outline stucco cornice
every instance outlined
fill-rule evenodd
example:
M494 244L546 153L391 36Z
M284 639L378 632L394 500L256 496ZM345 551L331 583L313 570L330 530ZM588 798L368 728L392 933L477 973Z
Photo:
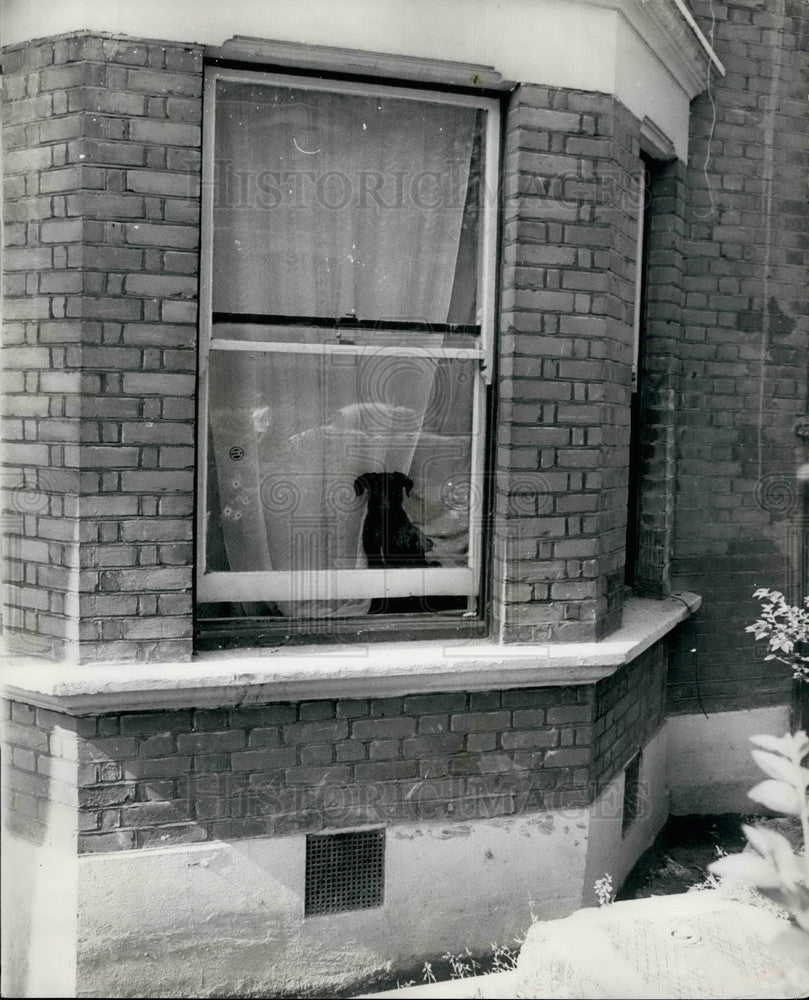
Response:
M640 36L686 92L690 100L708 88L711 71L724 76L724 67L709 42L696 23L682 0L584 0L589 5L609 8L618 11Z

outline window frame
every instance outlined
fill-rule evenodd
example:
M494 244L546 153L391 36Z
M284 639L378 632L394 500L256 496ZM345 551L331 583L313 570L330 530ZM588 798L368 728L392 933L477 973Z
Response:
M213 63L206 65L204 87L199 339L198 430L195 608L204 603L444 596L468 596L466 615L476 607L485 591L483 576L484 555L485 464L490 417L488 397L494 363L494 342L497 313L497 282L502 95L406 81L402 83L299 73L287 67L262 69ZM478 267L479 329L477 347L412 347L403 345L375 347L340 342L342 324L335 320L336 342L317 344L220 340L214 335L217 316L213 309L214 183L215 149L216 89L220 80L295 87L299 89L387 97L476 108L485 113ZM465 567L358 569L345 574L329 570L206 571L208 459L208 380L210 351L229 351L291 351L304 354L362 354L369 351L403 357L461 358L478 362L474 388L470 470L469 551ZM328 622L330 632L338 621L364 622L364 632L375 619L402 620L435 619L439 612L425 614L362 616L350 619L235 618L230 623L259 623L266 628L277 622L286 632L294 622L296 631L318 631L317 622ZM264 322L274 317L253 317L246 322Z

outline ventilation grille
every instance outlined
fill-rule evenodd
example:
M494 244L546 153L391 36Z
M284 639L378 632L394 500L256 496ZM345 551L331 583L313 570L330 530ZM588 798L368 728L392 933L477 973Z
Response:
M639 814L639 800L641 756L640 751L629 763L625 769L622 826L622 834L626 832L636 820Z
M306 836L305 916L370 908L381 906L384 899L384 864L385 842L383 829Z

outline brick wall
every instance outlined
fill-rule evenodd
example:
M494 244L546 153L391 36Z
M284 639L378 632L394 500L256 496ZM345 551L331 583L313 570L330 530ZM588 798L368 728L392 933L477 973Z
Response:
M671 591L671 565L676 489L679 399L682 388L682 366L680 346L683 336L682 260L685 206L685 165L678 160L651 164L646 206L644 295L639 360L639 383L640 405L638 415L640 442L638 461L637 549L633 583L636 592L651 596L663 596Z
M695 0L692 7L728 74L693 104L683 249L682 390L678 400L679 449L672 585L703 594L693 656L685 649L670 679L673 711L699 711L698 696L709 711L774 703L788 699L789 673L767 662L743 627L756 618L759 605L751 596L757 586L772 586L798 596L809 591L809 580L799 580L801 544L806 545L806 511L795 476L796 464L809 460L806 440L795 436L794 427L807 413L807 370L809 366L809 207L805 198L809 163L806 96L809 91L809 11L803 0L766 4L745 0L709 4Z
M77 829L78 783L92 775L77 766L79 736L95 730L95 721L73 718L18 702L4 701L2 710L3 726L3 777L4 799L3 824L9 831L35 844L53 843L54 831L59 829L68 836Z
M201 49L84 34L10 50L5 54L7 271L8 464L11 510L17 510L7 598L14 651L31 651L31 639L45 636L45 655L91 660L185 659L191 655L195 356L199 229ZM523 85L510 102L505 165L505 229L493 567L495 634L507 641L598 638L620 624L626 515L631 337L637 226L638 124L615 100L602 96Z
M586 806L662 722L664 646L660 644L599 685L417 695L396 698L310 701L231 709L123 713L75 719L12 701L6 735L12 822L22 835L35 838L49 799L78 801L79 850L86 852L139 848L172 843L276 835L361 824L482 819L545 810Z
M620 624L626 527L632 325L638 206L639 125L617 101L605 96L522 85L513 98L507 115L499 412L497 442L497 489L494 532L494 611L500 635L510 641L542 639L595 639Z
M597 686L595 693L593 732L593 760L591 770L591 788L593 794L599 794L617 773L624 768L630 759L655 733L665 717L665 686L669 655L669 642L664 640Z
M196 309L199 231L201 50L191 47L80 35L8 49L4 55L5 304L4 323L6 509L13 513L5 615L12 652L82 659L170 659L190 656Z

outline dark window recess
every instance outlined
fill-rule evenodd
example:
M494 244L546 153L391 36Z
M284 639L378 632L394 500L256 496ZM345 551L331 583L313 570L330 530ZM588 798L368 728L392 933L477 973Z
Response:
M639 751L629 763L625 769L622 826L622 834L625 834L639 816L640 769L641 761L641 755Z
M382 829L333 834L306 836L305 916L380 907L384 900L384 871L385 833Z
M643 455L642 430L645 418L643 399L645 355L645 336L648 284L649 254L652 214L652 186L655 169L652 161L644 160L644 209L640 259L641 279L640 294L637 306L640 312L634 374L630 405L630 430L627 528L625 546L625 584L631 588L638 583L638 560L641 553L641 508L640 501Z

